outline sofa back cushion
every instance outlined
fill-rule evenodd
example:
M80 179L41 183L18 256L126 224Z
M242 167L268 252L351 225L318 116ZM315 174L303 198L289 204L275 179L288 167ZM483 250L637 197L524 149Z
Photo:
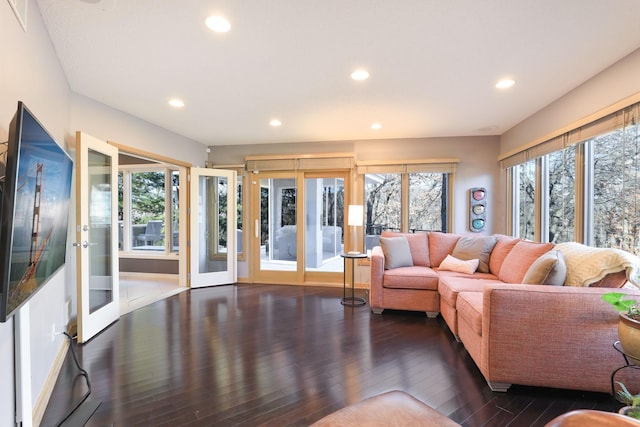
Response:
M489 261L491 253L497 241L497 237L493 236L461 236L458 240L451 254L454 257L460 260L470 260L477 259L478 261L477 271L484 273L489 273Z
M549 251L554 247L554 243L543 243L521 240L511 249L505 258L498 275L499 280L508 283L521 283L525 275L529 268L540 256Z
M380 237L380 245L384 254L385 260L385 269L391 269L403 267L413 266L411 251L407 239L403 236L396 237Z
M491 273L497 276L499 275L501 267L505 259L508 254L518 242L522 240L522 239L506 235L496 234L497 240L490 257L489 264L489 269Z
M429 232L429 245L430 267L438 267L447 255L451 254L461 236L457 234L437 232Z
M384 231L381 234L382 237L405 237L408 242L412 257L413 265L418 266L430 267L429 247L428 238L428 233L424 232L416 233L404 233Z

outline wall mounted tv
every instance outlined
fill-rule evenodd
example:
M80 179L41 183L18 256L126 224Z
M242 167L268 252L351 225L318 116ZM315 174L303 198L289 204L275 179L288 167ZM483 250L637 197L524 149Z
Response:
M5 147L4 160L0 162L1 199L0 220L0 322L4 322L10 317L31 297L44 286L50 277L64 265L65 261L73 161L21 101L18 106L9 128L9 139Z

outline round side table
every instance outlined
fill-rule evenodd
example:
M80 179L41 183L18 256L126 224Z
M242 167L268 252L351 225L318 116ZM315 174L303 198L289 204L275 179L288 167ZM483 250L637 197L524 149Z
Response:
M344 253L340 255L344 259L343 276L343 297L340 304L347 306L360 306L366 304L366 300L360 297L356 297L354 292L355 286L355 281L354 277L355 269L355 260L358 259L367 258L367 253ZM351 273L351 296L349 297L346 296L346 280L347 260L350 259L351 261L352 272Z

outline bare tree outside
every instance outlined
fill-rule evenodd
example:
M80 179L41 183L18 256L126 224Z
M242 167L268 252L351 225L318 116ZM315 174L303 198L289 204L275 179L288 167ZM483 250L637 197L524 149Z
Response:
M518 207L519 227L519 237L531 240L534 240L534 228L535 220L534 211L535 207L534 203L535 191L535 168L536 164L535 160L531 160L523 164L516 166L519 179L519 203Z
M366 234L377 234L378 229L387 229L399 231L401 226L401 174L367 174L365 177L364 193L365 200Z
M444 193L445 174L439 173L411 173L409 176L409 230L432 231L445 231L442 225L447 223L443 218L443 212L446 212L446 201L443 197Z
M408 206L402 206L402 174L365 174L365 197L366 235L373 235L378 234L383 230L401 231L402 210L408 208L408 231L446 231L448 208L446 187L447 189L448 174L438 173L420 172L407 174L409 191L408 198Z
M619 248L640 255L639 243L640 237L640 219L638 215L640 200L640 166L640 125L631 125L621 129L592 139L594 163L593 214L593 224L594 246Z
M575 161L576 149L574 145L565 149L548 154L548 186L549 198L549 232L548 241L555 243L574 241L575 237Z

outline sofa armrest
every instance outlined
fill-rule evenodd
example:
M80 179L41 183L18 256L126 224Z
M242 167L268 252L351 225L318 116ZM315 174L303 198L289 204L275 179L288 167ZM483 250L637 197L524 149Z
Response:
M380 246L376 246L371 249L370 266L370 304L373 309L382 308L382 289L384 274L385 256Z
M482 342L482 369L488 381L609 392L611 372L625 363L622 357L611 345L617 340L618 313L607 303L601 299L602 294L613 291L605 288L581 288L560 286L528 285L486 285L483 295ZM622 289L618 291L640 296L638 291Z

